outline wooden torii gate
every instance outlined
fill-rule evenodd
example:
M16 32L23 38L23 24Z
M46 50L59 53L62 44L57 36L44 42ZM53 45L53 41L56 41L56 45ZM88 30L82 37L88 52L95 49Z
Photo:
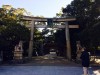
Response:
M63 22L66 24L64 25L57 25L59 26L55 25L54 24L53 28L65 28L66 42L66 55L68 56L66 56L70 61L71 57L71 48L70 41L69 28L79 28L79 25L68 25L68 21L73 21L77 19L73 18L44 18L34 17L28 16L24 16L23 19L27 21L31 21L31 23L28 27L32 28L31 29L30 41L29 45L29 49L28 58L31 59L32 58L33 46L33 40L34 30L35 26L37 28L43 28L48 27L48 25L35 25L35 22L46 22L49 20L47 19L52 19L53 22ZM49 27L49 28L50 28L51 27Z

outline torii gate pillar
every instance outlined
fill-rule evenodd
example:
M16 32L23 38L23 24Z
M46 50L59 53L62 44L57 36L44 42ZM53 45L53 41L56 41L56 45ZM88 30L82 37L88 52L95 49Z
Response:
M70 41L69 28L68 22L65 22L65 26L66 24L65 29L66 42L66 53L67 59L71 60L71 48Z
M31 31L30 38L29 47L28 58L31 59L32 58L33 48L33 39L34 31L34 27L35 23L33 19L31 22Z

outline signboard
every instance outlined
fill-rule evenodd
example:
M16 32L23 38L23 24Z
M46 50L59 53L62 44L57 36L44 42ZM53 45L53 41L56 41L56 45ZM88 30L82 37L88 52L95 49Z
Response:
M47 19L47 26L52 27L53 25L53 20L51 19Z

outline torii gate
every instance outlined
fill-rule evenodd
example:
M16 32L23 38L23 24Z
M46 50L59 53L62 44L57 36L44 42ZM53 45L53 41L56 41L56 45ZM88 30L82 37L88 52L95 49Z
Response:
M30 60L32 58L33 46L33 39L34 31L34 27L40 28L44 28L49 26L48 25L35 25L35 22L46 22L49 20L47 19L52 19L53 22L65 22L65 25L57 25L59 26L55 25L54 24L53 28L65 28L66 42L66 55L68 56L66 56L70 61L71 57L71 50L70 39L69 32L69 28L79 28L79 25L68 25L68 21L73 21L77 19L73 18L43 18L28 16L24 16L23 19L27 21L31 21L31 24L28 26L31 27L31 36L30 34L31 38L30 36L29 50L28 56ZM51 27L49 27L49 28L50 28Z

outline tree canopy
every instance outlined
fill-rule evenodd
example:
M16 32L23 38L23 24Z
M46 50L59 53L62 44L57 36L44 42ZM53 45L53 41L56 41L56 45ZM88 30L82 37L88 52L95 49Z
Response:
M3 5L1 9L0 7L0 50L4 51L5 54L6 52L6 57L10 57L8 56L13 54L9 54L13 52L15 45L16 45L20 42L18 41L24 41L25 42L29 41L30 35L30 30L26 27L24 22L21 20L21 18L24 14L25 12L26 14L26 10L23 8L14 8L10 5ZM24 23L22 26L21 22L23 22Z
M68 6L62 9L64 10L62 10L65 15L66 13L66 17L71 16L77 17L76 18L80 26L80 31L78 35L79 35L81 41L85 46L89 46L90 44L94 44L95 42L95 45L99 45L100 40L99 40L98 36L99 38L100 31L99 27L100 25L99 20L100 22L100 4L99 6L100 2L99 0L74 0L70 3L72 4L66 5Z

